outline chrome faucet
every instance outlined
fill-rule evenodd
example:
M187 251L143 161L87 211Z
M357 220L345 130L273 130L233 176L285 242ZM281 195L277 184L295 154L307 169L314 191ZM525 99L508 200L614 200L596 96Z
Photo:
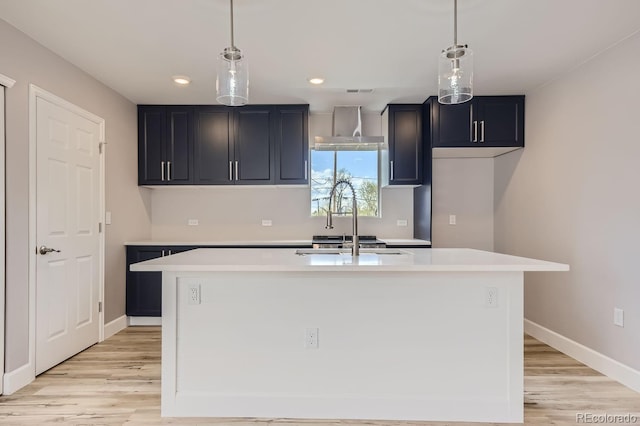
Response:
M352 250L352 256L359 256L359 238L357 228L357 207L356 192L352 184L347 180L338 180L333 187L330 193L329 201L329 205L327 211L327 220L325 228L328 229L333 229L331 203L333 197L336 189L339 185L344 184L348 185L352 192L353 196L353 202L352 213L353 223Z

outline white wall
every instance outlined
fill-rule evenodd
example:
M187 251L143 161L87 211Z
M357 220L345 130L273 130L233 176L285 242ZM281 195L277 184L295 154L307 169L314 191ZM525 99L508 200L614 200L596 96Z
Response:
M32 249L28 240L29 184L28 125L28 86L32 83L106 120L106 209L113 212L113 224L106 227L106 240L105 321L110 321L125 314L125 261L124 240L145 239L151 235L148 190L137 188L137 133L136 108L134 104L39 44L4 21L0 19L0 72L16 80L15 86L6 92L6 260L6 371L10 372L28 363L28 256Z
M526 149L496 159L495 242L497 251L569 263L572 271L565 273L537 273L526 276L525 293L525 317L535 322L633 368L640 369L640 275L638 267L638 243L640 239L640 199L638 187L640 180L640 109L637 104L640 97L640 33L632 37L547 85L527 94L526 115ZM613 307L624 308L624 329L613 325Z

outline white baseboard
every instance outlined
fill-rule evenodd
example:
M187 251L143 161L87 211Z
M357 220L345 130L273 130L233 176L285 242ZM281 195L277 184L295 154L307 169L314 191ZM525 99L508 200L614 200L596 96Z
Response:
M104 338L105 340L114 335L120 331L126 328L128 323L126 314L120 317L115 319L104 325Z
M129 326L158 326L162 325L162 317L146 317L132 316L128 318L128 322Z
M640 393L640 371L634 369L598 352L525 318L524 323L524 331L531 336L577 360L616 381Z
M35 367L31 364L26 364L13 371L4 374L3 383L3 395L10 395L32 382L35 378Z

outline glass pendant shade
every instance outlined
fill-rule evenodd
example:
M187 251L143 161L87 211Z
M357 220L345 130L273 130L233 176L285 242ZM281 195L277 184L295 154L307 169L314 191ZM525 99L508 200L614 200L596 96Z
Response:
M218 56L217 77L216 81L217 101L222 104L229 106L241 106L248 103L249 82L248 75L248 64L240 50L234 47L228 47Z
M465 45L454 45L443 51L439 59L438 90L438 101L442 104L455 104L467 102L473 98L473 52Z

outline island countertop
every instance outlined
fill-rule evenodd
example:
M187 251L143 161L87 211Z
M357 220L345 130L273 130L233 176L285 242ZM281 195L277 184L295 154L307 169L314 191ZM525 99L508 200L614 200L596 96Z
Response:
M288 240L204 240L200 241L182 240L151 240L129 241L124 243L125 246L205 246L214 248L221 247L250 247L254 248L267 247L299 247L312 246L312 239L290 239ZM432 241L412 238L388 238L380 237L377 239L391 246L401 246L405 247L418 246L430 246Z
M146 261L131 265L131 271L202 272L231 272L235 271L250 272L279 272L331 271L376 272L380 271L411 272L496 272L519 271L569 271L569 265L472 249L461 249L447 248L433 249L423 248L394 250L403 254L375 254L363 249L357 258L346 254L317 254L297 255L295 249L284 248L275 250L245 249L201 248L173 255Z

